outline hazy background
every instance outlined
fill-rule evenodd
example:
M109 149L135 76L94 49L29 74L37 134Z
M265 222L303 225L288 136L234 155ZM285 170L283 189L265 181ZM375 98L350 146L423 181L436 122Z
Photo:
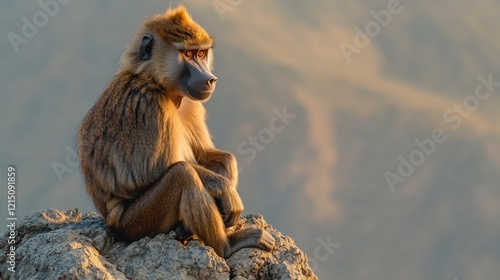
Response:
M354 45L355 28L363 28L374 19L370 12L384 10L391 1L227 1L194 1L171 1L172 5L183 2L197 21L215 37L215 73L219 79L215 93L206 105L209 115L209 125L218 147L232 152L237 156L241 170L240 191L248 213L261 212L269 223L293 238L307 254L320 279L349 280L361 279L388 280L498 279L500 264L500 87L471 114L461 119L462 125L456 129L443 120L443 113L473 94L479 84L478 75L500 82L500 0L401 1L398 14L392 14L390 23L380 29L367 45L346 59L339 45L343 42ZM150 15L163 12L170 1L71 1L59 7L59 11L15 52L8 38L9 31L22 36L23 16L33 23L33 16L43 10L37 1L4 1L0 10L0 46L1 66L0 133L1 185L6 186L7 166L14 163L18 171L18 216L22 217L31 211L45 208L95 210L85 192L80 172L65 148L76 149L76 132L80 122L111 78L119 64L119 57L142 20ZM397 183L392 191L384 177L386 171L397 173L400 155L406 159L417 147L414 141L429 138L435 128L443 128L448 136L403 183ZM240 144L265 132L274 116L273 109L282 110L295 115L282 132L275 133L253 160L237 149ZM1 217L6 222L6 187L0 203ZM231 7L224 13L217 12L214 3ZM59 180L53 166L66 166ZM335 244L335 250L320 247L329 240Z

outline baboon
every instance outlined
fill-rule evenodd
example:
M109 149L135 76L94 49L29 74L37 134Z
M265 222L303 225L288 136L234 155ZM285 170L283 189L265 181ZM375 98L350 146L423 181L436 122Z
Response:
M235 231L233 226L237 223L243 210L243 205L237 190L238 177L236 160L233 154L216 149L211 139L205 120L206 112L202 102L209 98L215 87L217 79L211 72L212 64L212 39L206 31L193 20L183 5L145 20L122 56L120 67L112 80L83 120L78 133L79 155L86 188L97 209L103 216L109 229L121 238L131 241L169 231L180 225L206 245L211 246L218 255L226 258L239 249L246 247L255 247L269 252L274 245L274 238L261 228L247 228Z

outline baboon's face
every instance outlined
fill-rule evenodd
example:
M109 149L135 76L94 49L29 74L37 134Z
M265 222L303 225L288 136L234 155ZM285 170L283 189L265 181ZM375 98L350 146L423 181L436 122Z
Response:
M146 21L143 28L138 51L141 67L147 69L163 81L178 94L189 98L193 100L203 101L208 99L215 88L217 79L211 72L212 58L212 40L206 31L195 22L191 18L183 6L174 10L169 10L163 15L157 15Z
M212 74L209 67L210 63L211 52L211 48L202 48L196 47L194 48L184 49L180 50L180 55L182 60L180 77L179 81L181 86L180 90L192 99L202 101L208 99L214 90L216 85L217 77Z

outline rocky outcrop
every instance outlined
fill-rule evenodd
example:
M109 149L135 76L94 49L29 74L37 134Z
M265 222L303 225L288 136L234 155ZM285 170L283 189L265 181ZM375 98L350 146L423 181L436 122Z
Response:
M102 217L96 213L81 214L77 209L66 211L50 210L33 212L16 225L15 274L8 269L12 264L10 256L9 231L0 240L0 279L155 279L317 279L308 265L306 255L296 246L291 238L283 235L267 223L262 216L253 214L240 219L239 227L255 226L266 229L277 241L272 253L264 252L257 249L247 248L240 250L226 260L216 255L212 248L202 245L196 240L191 240L185 245L175 239L175 233L160 234L153 238L144 238L130 244L114 241L107 231Z

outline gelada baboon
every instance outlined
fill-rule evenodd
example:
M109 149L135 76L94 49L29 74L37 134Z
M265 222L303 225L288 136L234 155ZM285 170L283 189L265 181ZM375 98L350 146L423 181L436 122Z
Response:
M243 247L254 247L270 251L274 245L274 239L270 234L260 228L247 228L235 231L230 228L238 222L243 206L237 190L237 164L233 154L215 149L205 122L205 109L201 102L208 99L215 87L217 79L211 72L212 54L212 40L205 30L192 20L184 7L180 6L145 20L122 56L121 65L113 79L83 120L78 135L79 153L86 189L98 210L104 217L108 227L120 237L131 241L169 231L180 224L223 257L227 257Z

